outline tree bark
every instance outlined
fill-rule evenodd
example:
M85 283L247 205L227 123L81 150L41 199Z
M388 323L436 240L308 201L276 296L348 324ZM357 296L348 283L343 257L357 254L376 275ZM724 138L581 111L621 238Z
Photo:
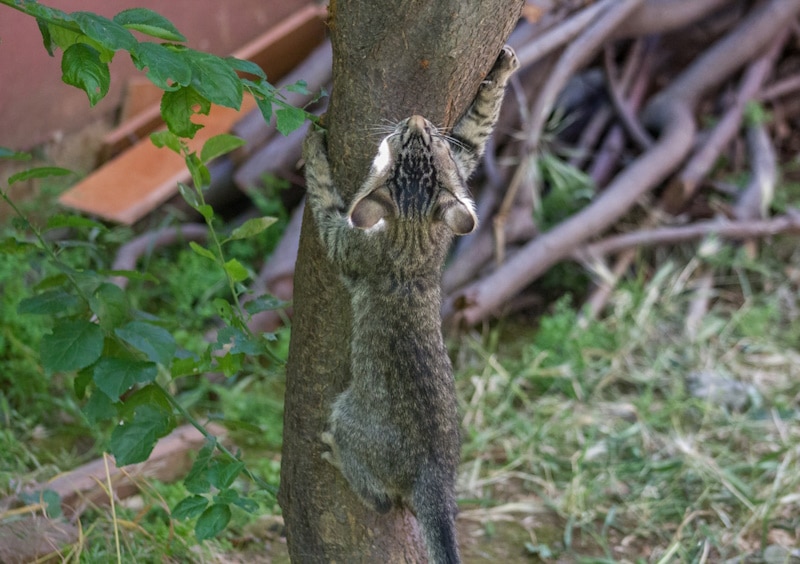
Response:
M412 114L421 114L439 126L449 128L466 109L518 19L523 0L403 0L398 2L369 0L331 0L328 19L333 45L333 90L326 125L329 131L329 150L334 180L347 201L365 178L382 134L375 132L389 122L394 123ZM370 511L358 501L341 475L320 457L323 450L318 434L325 429L331 401L349 384L351 312L349 298L322 249L312 220L306 209L295 275L294 316L286 380L283 452L279 500L284 512L290 554L294 562L425 562L425 553L414 518L402 509L382 516Z

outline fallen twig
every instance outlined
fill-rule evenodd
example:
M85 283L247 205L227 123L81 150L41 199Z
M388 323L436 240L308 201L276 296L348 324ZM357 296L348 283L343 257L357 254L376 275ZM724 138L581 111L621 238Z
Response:
M611 236L573 251L572 258L579 261L591 261L593 257L611 254L637 247L677 244L694 240L711 235L726 239L738 241L775 235L782 233L800 233L800 212L795 211L766 220L728 221L715 220L699 222L677 227L665 227Z

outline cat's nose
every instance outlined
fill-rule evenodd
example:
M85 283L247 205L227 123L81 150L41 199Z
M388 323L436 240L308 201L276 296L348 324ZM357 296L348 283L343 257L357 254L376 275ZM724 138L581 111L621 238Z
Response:
M425 125L426 119L419 115L412 115L408 120L408 124L409 128L418 132L422 132L425 131Z

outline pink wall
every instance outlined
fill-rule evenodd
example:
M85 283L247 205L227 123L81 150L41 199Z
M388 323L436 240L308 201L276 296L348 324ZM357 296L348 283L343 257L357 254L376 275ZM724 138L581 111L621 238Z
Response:
M74 131L101 113L116 111L127 77L137 72L126 53L118 52L111 66L111 87L108 96L92 109L84 92L61 83L60 52L52 59L44 49L38 28L34 19L0 4L0 146L25 149L51 138L59 132ZM225 56L288 16L299 7L308 4L310 0L171 0L167 1L147 0L43 0L43 4L67 11L89 10L110 17L127 8L142 7L153 9L171 20L187 38L189 46Z

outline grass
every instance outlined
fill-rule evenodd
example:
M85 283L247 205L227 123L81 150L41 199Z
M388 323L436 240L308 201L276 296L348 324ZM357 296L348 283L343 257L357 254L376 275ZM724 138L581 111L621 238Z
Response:
M748 555L759 556L768 546L773 553L800 544L800 474L797 470L800 440L798 399L800 395L800 352L797 347L798 282L780 274L780 262L748 270L735 263L726 270L718 265L714 300L693 340L687 335L685 318L693 293L692 282L709 261L697 257L685 263L666 264L645 283L629 283L614 292L608 317L582 326L578 312L562 300L540 321L539 330L521 344L516 338L509 344L502 334L472 340L467 352L462 351L459 386L467 432L460 486L466 509L461 519L498 523L525 531L515 553L522 562L527 553L567 562L716 562ZM713 382L718 390L704 396L698 392L697 380ZM798 257L795 251L787 264L794 264Z

